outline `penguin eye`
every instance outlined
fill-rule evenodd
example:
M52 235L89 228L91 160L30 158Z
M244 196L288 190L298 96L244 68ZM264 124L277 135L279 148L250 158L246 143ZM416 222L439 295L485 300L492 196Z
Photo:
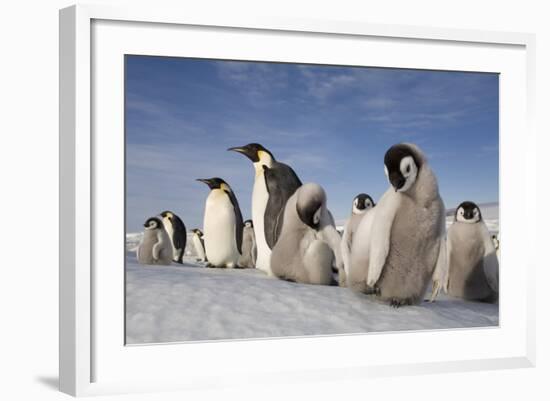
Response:
M410 173L410 165L407 165L406 169L406 173Z

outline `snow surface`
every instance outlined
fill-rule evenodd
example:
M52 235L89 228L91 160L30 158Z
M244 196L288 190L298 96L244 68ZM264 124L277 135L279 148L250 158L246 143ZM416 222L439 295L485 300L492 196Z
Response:
M271 278L257 269L228 269L206 268L204 263L195 262L190 233L183 265L157 266L138 265L135 255L135 249L141 238L141 233L128 233L127 238L126 279L126 335L128 344L191 341L344 334L391 331L441 329L497 326L499 322L499 305L464 301L440 294L435 303L424 302L417 306L411 306L395 309L361 294L354 293L347 288L298 284ZM498 233L498 204L480 205L484 219L491 232ZM452 221L452 213L447 219L449 225Z
M227 269L207 268L190 257L185 257L185 265L155 266L139 265L133 252L128 252L126 271L126 334L128 343L147 343L276 337L360 333L386 331L435 329L492 326L498 325L498 305L468 302L440 295L435 303L424 302L420 305L395 309L373 300L366 296L354 293L347 288L298 284L271 278L257 269Z

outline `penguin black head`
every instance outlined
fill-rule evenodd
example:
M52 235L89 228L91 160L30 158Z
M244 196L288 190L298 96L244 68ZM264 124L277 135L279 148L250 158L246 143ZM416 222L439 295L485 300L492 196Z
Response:
M252 228L253 228L253 221L249 219L245 221L244 222L245 227Z
M320 221L321 217L322 209L326 204L326 195L322 187L317 184L308 183L301 186L298 190L296 202L296 210L299 217L302 222L312 228L315 229L319 228Z
M363 213L367 210L375 206L375 204L373 200L369 195L364 193L360 193L354 198L352 212L355 214L359 214Z
M257 143L251 143L245 146L235 147L229 148L228 151L234 151L242 154L249 158L253 163L259 162L263 159L269 158L267 159L275 160L271 152L263 146Z
M412 147L406 144L396 144L389 148L384 157L385 173L390 183L394 188L396 192L405 192L413 185L416 180L418 172L421 167L422 163L421 161Z
M223 179L216 177L212 178L204 179L198 179L196 180L204 183L209 186L211 190L217 189L230 190L230 187Z
M192 232L200 237L204 236L203 235L202 231L200 229L196 228L191 230Z
M474 203L470 201L465 201L460 204L456 210L455 215L455 221L467 223L475 223L479 222L482 218L481 212L478 206Z
M147 220L144 224L145 229L148 230L159 229L163 228L163 225L160 219L156 217L152 217L148 219Z

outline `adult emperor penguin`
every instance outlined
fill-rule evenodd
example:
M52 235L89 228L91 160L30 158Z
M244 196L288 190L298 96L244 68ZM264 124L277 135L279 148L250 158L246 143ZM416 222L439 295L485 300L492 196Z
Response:
M439 194L437 180L421 150L414 144L398 144L391 147L384 156L385 173L391 186L384 194L372 211L365 214L361 220L354 236L351 251L351 260L348 278L348 286L354 290L367 293L374 293L377 298L387 302L394 307L419 303L422 301L430 280L433 279L432 301L436 297L445 282L447 270L445 244L445 210L443 202Z
M238 263L239 267L248 268L254 268L257 256L257 252L254 229L252 220L246 220L244 223L243 235L242 246L242 253L239 259Z
M333 219L326 207L326 194L322 187L312 182L301 186L289 199L286 204L281 234L272 251L271 262L272 271L275 276L282 279L301 283L330 285L333 281L332 269L333 265L342 267L340 247L340 237L333 223Z
M460 204L456 210L453 224L449 228L447 235L448 271L447 293L452 296L472 300L491 302L498 300L499 265L493 240L483 220L479 207L474 202L466 201Z
M182 220L176 215L170 211L163 211L161 215L165 229L168 234L172 244L173 250L173 261L181 264L185 249L187 239L187 235L186 228Z
M244 146L229 148L228 150L241 153L249 158L253 163L255 171L255 177L252 198L252 219L254 223L257 249L258 254L256 264L257 268L271 275L270 262L271 252L280 235L285 207L287 201L302 183L292 168L285 164L276 161L272 153L260 144L252 143Z
M341 249L345 272L340 279L340 284L345 286L346 276L349 270L351 246L354 234L362 217L369 210L375 206L374 200L367 194L361 193L355 197L353 201L351 215L345 225L341 243Z
M210 265L217 267L226 267L230 268L237 267L237 263L241 253L241 248L243 228L243 223L242 216L238 202L230 186L223 179L222 178L197 179L209 186L210 192L206 201L204 219L204 241L206 256Z
M193 234L192 239L197 258L198 261L206 262L207 261L205 253L204 244L203 234L201 230L199 229L194 229L192 230Z
M171 263L173 256L173 248L169 237L160 218L156 217L151 217L144 223L145 231L136 252L137 259L139 264L162 265L168 265Z

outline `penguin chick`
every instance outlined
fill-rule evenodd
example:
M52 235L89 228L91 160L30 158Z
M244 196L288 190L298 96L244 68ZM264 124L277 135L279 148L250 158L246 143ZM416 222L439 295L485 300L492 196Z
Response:
M161 215L165 229L171 241L173 249L173 261L180 264L184 263L182 259L184 254L187 238L186 228L183 222L177 215L170 211L163 211Z
M201 230L199 229L193 229L192 232L193 234L192 239L197 258L197 262L198 261L206 262L207 261L204 248L204 243L203 234Z
M456 210L453 224L449 228L447 235L447 247L449 267L447 289L447 293L452 296L470 300L493 302L498 300L499 265L493 240L483 220L479 207L474 202L466 201L460 204Z
M271 260L272 271L275 276L282 279L301 283L330 285L333 281L332 274L332 267L334 263L343 267L340 250L340 237L333 223L333 219L326 207L326 194L322 187L317 184L309 183L301 186L287 201L284 213L284 219L280 236L272 251Z
M243 235L242 246L242 253L239 259L238 263L239 267L246 268L254 268L256 260L257 254L257 250L256 246L254 229L252 220L246 220L244 223Z
M386 153L384 159L385 174L389 181L390 187L372 210L364 215L353 238L348 279L348 285L352 290L368 293L374 293L375 297L396 307L404 305L418 304L422 301L430 280L433 279L432 301L438 295L446 280L445 211L443 202L439 194L437 180L421 150L414 144L398 144L391 147Z
M364 214L375 206L373 199L367 194L361 193L356 196L353 201L351 215L345 225L342 237L341 245L341 249L344 265L344 273L340 279L340 285L344 286L346 282L346 276L349 270L351 246L353 240L353 236L358 226L358 225Z
M170 239L164 228L162 221L156 217L150 217L144 224L145 230L141 241L137 249L137 259L139 264L160 265L168 265L171 263L173 255L173 251Z
M210 192L206 200L204 218L204 241L206 256L208 259L208 263L214 267L224 267L233 268L238 266L238 260L241 254L241 250L243 227L243 223L242 216L238 202L230 186L222 179L217 177L206 179L197 179L209 186Z

